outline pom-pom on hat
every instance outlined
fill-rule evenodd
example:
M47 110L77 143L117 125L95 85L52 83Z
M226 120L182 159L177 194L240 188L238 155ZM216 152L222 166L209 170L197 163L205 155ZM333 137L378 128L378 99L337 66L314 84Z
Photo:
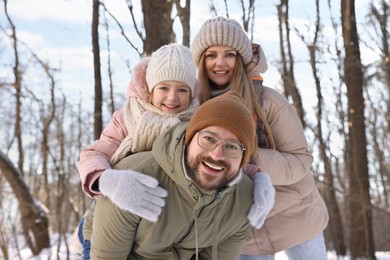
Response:
M191 90L192 97L194 97L194 90L196 79L196 68L192 60L191 50L187 47L183 45L175 43L172 43L161 47L152 54L149 61L146 72L146 80L150 94L154 87L158 84L165 81L177 81L182 82L189 86Z
M205 50L212 46L221 45L230 47L236 49L241 56L245 67L252 59L252 49L251 42L249 38L245 32L240 24L235 20L222 17L218 16L205 21L197 34L194 39L191 47L193 60L196 66L198 67L201 56Z
M249 159L255 150L256 141L256 135L254 122L251 114L245 106L243 98L236 91L229 91L225 93L209 100L204 103L198 108L188 124L185 136L185 144L188 145L197 131L200 131L209 126L218 126L227 129L236 135L245 148L240 166L242 167L248 163Z

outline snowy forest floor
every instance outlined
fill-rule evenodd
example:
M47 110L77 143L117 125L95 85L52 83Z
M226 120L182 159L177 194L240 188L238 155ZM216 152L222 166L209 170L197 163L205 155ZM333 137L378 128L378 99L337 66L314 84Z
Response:
M10 243L8 247L8 258L14 260L18 259L23 260L35 260L48 259L46 260L55 259L65 259L76 260L81 258L74 252L72 245L72 234L67 235L67 246L62 239L61 245L59 245L59 239L58 234L51 234L51 248L42 251L39 256L32 256L30 249L26 245L23 238L19 238L17 243L20 249L17 248L15 242ZM376 254L377 260L390 260L390 252L377 252ZM337 257L334 252L328 252L328 256L329 260L347 260L351 259L348 256L344 257ZM275 259L278 260L289 260L288 259L284 252L281 252L276 255ZM0 259L5 259L4 255L0 251Z

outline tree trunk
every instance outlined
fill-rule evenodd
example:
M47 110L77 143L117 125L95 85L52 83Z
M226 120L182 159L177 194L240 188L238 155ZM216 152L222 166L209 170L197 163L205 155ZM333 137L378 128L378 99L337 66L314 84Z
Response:
M110 29L105 12L103 12L104 16L104 26L106 34L106 38L107 56L107 70L109 85L109 90L110 110L110 114L112 114L116 111L114 96L114 86L112 77L113 75L112 71L111 58L111 50L110 33Z
M22 84L21 85L22 79L22 75L20 69L18 47L18 40L16 34L16 29L11 19L8 14L7 1L4 1L4 8L5 14L10 25L12 31L11 36L13 45L14 57L14 67L13 65L14 81L13 85L16 91L15 95L16 99L16 111L15 118L16 116L15 125L15 135L17 139L17 149L19 154L18 159L18 167L22 175L24 174L24 155L22 137L22 128L21 130L22 115L21 111L22 109L21 96L22 96L21 92Z
M50 80L50 103L47 108L44 108L44 105L42 105L42 125L43 123L42 132L42 142L41 146L42 164L42 174L44 178L44 197L43 201L46 207L50 209L50 199L51 197L49 175L50 174L48 170L49 163L50 145L49 146L51 124L55 118L56 111L55 86L55 82L54 77L50 71L50 67L46 64L34 54L34 56L42 67ZM49 115L45 115L46 111L48 111Z
M99 0L93 0L92 29L92 41L93 53L94 73L95 95L94 118L94 140L99 139L101 133L103 128L102 109L102 92L101 65L100 58L99 35L98 31L99 21Z
M317 94L317 112L316 116L317 120L317 128L316 139L318 140L320 157L324 168L324 179L325 189L321 189L322 193L324 196L328 210L330 219L328 229L330 229L330 234L332 239L333 248L338 256L346 256L346 247L343 232L343 226L339 206L336 197L331 162L327 152L329 148L323 134L323 126L322 122L326 119L323 114L324 105L320 78L318 72L317 64L319 63L317 59L317 50L323 49L318 44L318 40L321 29L320 16L319 0L315 0L316 8L316 21L313 42L306 43L310 57L310 66L311 66ZM303 35L301 35L302 40L305 41Z
M0 151L0 169L3 174L10 185L14 194L15 194L16 198L19 203L20 212L22 220L22 225L26 241L31 250L34 255L38 255L43 248L50 248L50 242L48 226L48 219L46 213L38 204L29 191L27 186L24 182L19 171L15 168L7 156Z
M289 13L288 0L281 0L280 4L277 6L279 25L280 48L281 54L281 63L282 68L281 71L284 90L284 95L288 98L292 98L293 104L302 123L303 127L306 127L306 123L304 117L304 111L301 96L298 89L296 85L294 74L294 60L291 49L290 33L289 20Z
M182 1L178 0L175 0L176 9L181 22L182 27L183 29L182 44L188 47L190 46L190 10L191 2L190 0L186 0L185 2L185 6L181 8L180 2Z
M349 158L350 162L349 175L349 190L350 194L349 211L350 216L349 225L349 231L350 251L352 259L362 258L371 259L375 259L375 251L372 230L372 215L369 188L368 162L367 157L364 109L363 84L363 76L360 55L360 50L356 24L354 0L342 0L341 7L342 28L345 54L344 66L345 74L345 83L347 88L349 128L349 137L350 151Z
M173 3L175 1L167 1L145 0L141 1L144 18L144 22L145 30L146 35L144 43L144 53L149 55L156 50L162 46L176 41L176 37L173 28L173 21L171 18L171 14Z

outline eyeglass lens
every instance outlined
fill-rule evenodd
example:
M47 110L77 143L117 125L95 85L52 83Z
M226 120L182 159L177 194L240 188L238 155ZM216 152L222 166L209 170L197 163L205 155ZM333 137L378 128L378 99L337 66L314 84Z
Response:
M205 131L203 132L197 132L198 136L198 139L197 139L199 146L203 148L208 150L212 150L216 148L219 143L222 142L222 147L224 152L226 156L233 158L236 158L240 156L243 152L245 150L242 144L238 142L234 141L228 141L222 140L216 137L214 134Z

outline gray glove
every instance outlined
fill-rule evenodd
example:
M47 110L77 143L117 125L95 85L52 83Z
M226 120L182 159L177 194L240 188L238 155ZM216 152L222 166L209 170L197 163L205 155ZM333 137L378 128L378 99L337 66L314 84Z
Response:
M115 205L124 210L128 211L152 222L156 222L161 212L162 208L165 204L165 197L168 195L166 190L158 186L158 181L154 178L138 172L129 170L118 170L108 169L104 171L99 180L99 187L102 194L110 199Z
M253 178L254 188L253 195L254 193L254 202L251 208L247 217L250 223L254 228L259 229L264 223L266 217L273 207L275 199L275 190L270 179L269 175L263 172L256 172Z

